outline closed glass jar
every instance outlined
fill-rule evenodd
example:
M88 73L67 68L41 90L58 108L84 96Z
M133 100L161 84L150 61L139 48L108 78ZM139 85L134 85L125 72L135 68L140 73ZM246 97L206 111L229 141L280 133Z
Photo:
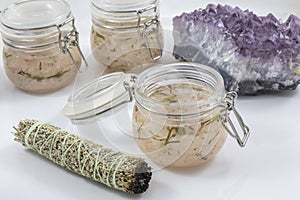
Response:
M78 33L74 25L74 20L69 6L64 0L29 0L16 3L3 10L1 14L1 30L3 42L3 64L8 77L16 87L29 92L49 92L60 89L73 81L82 63L82 54L78 45Z
M159 19L159 0L148 0L144 1L136 0L125 0L121 1L113 0L92 0L92 6L91 10L92 14L92 18L91 45L93 53L95 59L106 67L106 72L126 71L135 70L140 68L144 68L152 64L162 56L163 38L162 28Z
M236 93L232 92L225 92L224 87L223 80L220 74L212 68L203 65L192 63L175 63L153 67L144 71L138 76L131 74L115 73L101 77L78 91L70 98L68 103L64 110L64 114L70 118L75 124L86 122L90 122L91 118L95 119L110 110L115 109L129 102L134 101L134 105L132 121L135 140L139 148L153 161L162 166L179 167L185 167L199 165L208 161L215 157L223 145L227 137L228 133L235 138L241 147L245 146L247 140L249 136L249 129L244 123L241 117L234 107L234 101L236 97ZM242 129L236 129L229 115L232 111ZM241 130L241 134L236 130Z

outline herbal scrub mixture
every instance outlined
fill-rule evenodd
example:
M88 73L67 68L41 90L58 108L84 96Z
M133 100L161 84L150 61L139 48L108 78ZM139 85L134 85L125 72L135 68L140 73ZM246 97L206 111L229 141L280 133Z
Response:
M92 0L91 3L92 26L91 39L91 45L94 57L98 61L105 66L106 72L127 71L140 71L152 64L162 56L163 40L162 28L160 23L159 0L146 0L142 1L138 0L123 1L117 0Z
M136 69L153 63L150 56L149 47L153 57L158 57L161 53L161 49L157 49L157 40L163 41L162 28L159 28L158 34L152 33L148 35L149 46L147 45L147 41L140 36L136 29L123 31L118 31L95 27L94 27L91 34L91 43L93 51L93 54L97 61L98 61L108 68L105 70L108 72L124 71L128 71Z
M194 63L181 62L154 66L144 71L138 75L119 72L108 74L98 78L73 93L63 110L64 115L68 117L73 123L80 124L90 123L117 112L130 103L134 103L132 122L134 134L138 147L155 162L162 166L183 167L198 165L208 161L214 157L224 144L227 134L230 134L238 143L240 147L245 147L250 134L250 130L235 107L236 92L225 92L223 79L217 71L207 66ZM231 123L233 118L238 124Z
M38 52L25 52L21 50L17 50L9 47L5 47L3 51L3 61L6 73L9 79L19 88L27 91L34 92L47 92L55 90L63 87L67 85L72 82L77 74L78 69L74 65L73 61L68 54L64 54L55 48L55 50L50 50ZM77 49L69 49L72 53L77 66L81 66L81 57Z
M209 99L211 92L205 85L201 86L192 84L171 84L159 87L145 95L154 100L165 103L161 108L161 112L174 114L167 116L168 115L161 116L142 107L136 104L134 111L134 129L138 146L145 153L155 162L164 166L178 167L199 165L206 162L214 157L224 144L227 134L220 121L220 116L225 109L219 108L210 109L206 112L196 115L188 116L184 116L185 113L198 112L206 107L201 107L197 104L192 104L189 106L170 106L173 104L186 105L187 103L198 102Z
M81 59L85 60L85 65L87 65L86 61L80 49L78 40L79 34L75 26L75 19L72 14L69 4L63 0L28 0L24 1L20 1L9 6L0 13L0 31L2 36L3 46L3 63L7 76L15 86L25 91L30 92L44 93L54 91L66 86L73 81L81 65Z

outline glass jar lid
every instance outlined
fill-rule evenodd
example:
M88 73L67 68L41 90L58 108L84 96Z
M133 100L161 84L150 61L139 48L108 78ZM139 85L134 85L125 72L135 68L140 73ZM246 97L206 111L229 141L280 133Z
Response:
M96 120L96 117L100 116L101 117L109 115L113 108L115 112L117 108L118 109L122 109L122 105L126 105L127 103L132 101L131 92L128 92L134 83L135 75L131 74L125 74L122 72L116 72L114 73L108 74L98 78L91 82L74 92L74 94L70 96L66 105L63 110L63 114L67 117L70 118L72 122L78 124L90 122Z
M2 11L1 16L1 20L4 25L11 28L16 29L28 29L41 28L54 25L55 24L59 24L71 16L71 11L69 5L65 1L59 0L28 0L26 1L22 1L14 4Z
M45 37L51 37L51 36L59 33L58 27L61 27L61 30L68 30L73 28L71 23L67 23L72 21L73 17L68 3L63 0L24 0L11 5L5 9L1 13L1 31L4 36L10 38L19 38L22 40L45 39Z

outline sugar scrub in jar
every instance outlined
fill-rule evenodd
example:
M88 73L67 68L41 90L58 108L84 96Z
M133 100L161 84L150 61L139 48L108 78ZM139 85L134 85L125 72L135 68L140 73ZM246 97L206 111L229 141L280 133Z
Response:
M67 85L72 82L81 66L83 56L78 45L78 33L75 28L74 21L69 5L63 0L27 0L13 4L1 12L1 30L3 42L3 63L7 76L16 87L29 92L49 92L57 90Z
M133 114L133 128L139 148L154 161L159 164L165 166L178 167L195 166L206 162L214 158L222 147L227 137L229 131L238 141L241 146L244 146L249 134L248 128L242 121L242 128L244 131L244 138L242 139L225 124L228 119L228 110L234 109L236 111L232 106L236 94L230 92L226 94L224 89L223 80L219 73L212 69L202 65L187 63L177 63L146 71L139 75L135 92L135 99L136 101Z
M92 20L93 22L91 34L91 45L94 57L98 61L106 67L106 72L138 70L140 68L144 68L154 63L162 56L163 38L162 28L159 19L159 0L148 0L144 1L136 0L125 0L121 1L113 0L92 0Z
M114 73L101 77L75 92L70 98L68 103L64 109L64 114L77 124L88 122L93 118L94 120L111 110L119 108L129 102L134 102L132 125L136 143L142 152L146 154L151 160L162 166L179 167L185 167L199 165L213 159L223 146L228 134L235 138L240 146L244 148L249 136L249 129L245 124L235 108L234 103L237 96L235 92L225 92L223 80L220 74L212 68L200 64L192 63L171 63L173 64L160 65L147 69L137 76L133 74ZM235 128L235 124L230 116L231 112L236 118L240 127L240 129Z

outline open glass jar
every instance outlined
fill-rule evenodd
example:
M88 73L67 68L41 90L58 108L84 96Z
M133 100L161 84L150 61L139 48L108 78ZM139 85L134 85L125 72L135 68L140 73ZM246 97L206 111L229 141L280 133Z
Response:
M206 162L214 157L222 147L228 134L228 133L235 138L240 146L244 147L249 136L249 129L244 123L241 117L234 107L234 103L236 96L235 92L225 92L224 87L223 80L220 74L212 68L203 65L192 63L173 63L147 69L138 76L131 74L125 74L121 72L109 74L99 78L75 92L69 99L68 103L63 110L64 115L70 118L73 122L77 124L90 122L106 114L113 109L120 109L121 106L134 101L134 106L132 123L136 141L141 151L148 155L153 161L163 166L181 167L198 165ZM239 134L232 121L228 115L232 112L238 121L241 128L242 134Z
M6 73L9 79L20 89L31 92L50 92L61 88L69 84L75 77L81 66L83 56L78 44L78 33L75 27L73 17L69 5L63 0L26 0L13 4L1 12L1 32L4 45L3 50L3 61Z
M106 67L106 72L126 71L133 70L133 67L138 68L144 68L157 60L162 56L163 40L163 34L159 19L159 0L146 0L142 1L138 0L92 0L92 20L93 22L91 34L91 45L95 59Z

